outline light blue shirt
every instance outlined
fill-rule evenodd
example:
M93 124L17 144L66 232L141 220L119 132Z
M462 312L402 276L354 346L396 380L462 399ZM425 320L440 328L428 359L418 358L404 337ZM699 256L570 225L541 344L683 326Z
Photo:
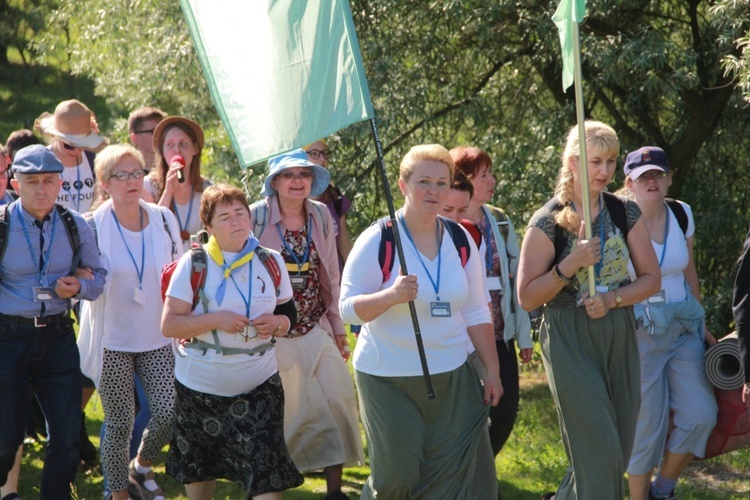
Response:
M34 288L41 286L54 288L58 279L69 274L73 258L73 252L64 223L54 209L43 222L41 229L34 224L35 219L22 206L18 200L8 205L8 230L5 253L0 264L0 313L7 315L20 316L28 318L40 316L42 303L35 301ZM71 211L78 229L80 244L79 250L80 266L92 268L94 280L80 280L81 288L75 298L79 299L94 300L102 293L107 272L102 267L95 239L90 228L81 215ZM45 302L45 316L58 314L70 309L69 300L60 298L54 293L52 300ZM40 276L39 265L41 251L47 258L49 254L49 264L45 266L46 273ZM44 248L40 249L40 231L44 236ZM24 227L28 238L24 233Z
M13 202L14 200L13 196L11 195L9 191L6 190L6 191L3 196L0 200L0 206L5 204L9 204ZM4 182L2 178L0 178L0 182Z

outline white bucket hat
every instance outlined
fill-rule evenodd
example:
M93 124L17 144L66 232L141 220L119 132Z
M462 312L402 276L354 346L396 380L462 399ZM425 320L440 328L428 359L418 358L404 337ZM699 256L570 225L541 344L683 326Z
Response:
M109 142L107 138L100 136L97 122L94 113L85 105L76 99L61 102L57 106L54 113L45 112L35 120L35 129L42 133L58 138L64 142L73 146L94 151L100 150Z

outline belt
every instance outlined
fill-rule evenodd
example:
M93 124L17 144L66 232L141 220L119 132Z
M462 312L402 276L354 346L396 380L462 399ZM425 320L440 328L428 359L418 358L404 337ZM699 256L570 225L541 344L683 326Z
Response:
M65 324L72 321L69 315L69 311L65 311L55 315L28 318L20 316L16 316L0 314L0 322L14 324L17 326L32 326L36 328L40 328Z

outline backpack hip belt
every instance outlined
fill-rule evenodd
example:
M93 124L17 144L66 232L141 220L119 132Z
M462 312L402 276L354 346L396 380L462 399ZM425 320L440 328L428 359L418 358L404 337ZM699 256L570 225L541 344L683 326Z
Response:
M213 329L212 334L214 338L214 343L207 342L200 339L194 338L191 341L184 344L184 348L203 350L204 354L209 349L217 351L220 354L225 356L230 355L245 354L253 357L256 354L262 355L274 348L276 340L274 337L267 343L249 349L225 347L220 344L217 331Z

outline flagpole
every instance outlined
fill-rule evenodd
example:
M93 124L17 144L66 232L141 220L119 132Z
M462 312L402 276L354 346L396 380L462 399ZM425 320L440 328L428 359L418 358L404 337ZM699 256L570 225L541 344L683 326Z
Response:
M391 225L393 230L394 241L401 268L401 272L404 276L408 274L404 253L400 238L390 186L388 180L382 147L375 119L371 118L369 121L376 148L378 162L381 174L385 196L387 203ZM409 300L408 304L416 341L417 348L426 385L428 399L434 400L435 396L428 367L418 319L414 302Z
M579 22L572 21L573 37L574 77L574 84L577 124L579 136L579 173L581 181L581 190L584 225L584 238L589 241L592 237L592 227L590 201L587 154L585 128L585 119L582 81L581 58L579 35ZM589 296L593 296L596 292L596 282L595 269L592 264L588 269Z

